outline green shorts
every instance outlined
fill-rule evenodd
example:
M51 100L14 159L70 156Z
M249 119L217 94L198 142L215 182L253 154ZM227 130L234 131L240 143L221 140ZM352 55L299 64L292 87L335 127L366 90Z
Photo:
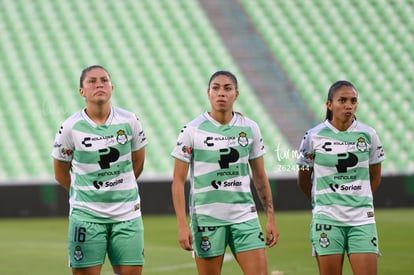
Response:
M69 218L68 240L69 266L73 268L81 268L94 266L103 264L107 253L110 261L112 265L144 265L144 229L141 217L128 221L109 223L96 223L80 221L73 217Z
M208 258L223 255L225 252L228 245L234 254L242 252L261 248L265 248L265 239L258 219L253 219L248 221L236 224L221 226L198 226L197 221L192 220L191 225L193 240L193 248L196 254L200 258Z
M338 226L322 224L313 222L311 226L310 235L311 241L313 248L313 253L314 257L316 254L321 256L326 255L339 254L368 253L373 253L379 255L378 238L376 226L375 224L369 224L357 226Z

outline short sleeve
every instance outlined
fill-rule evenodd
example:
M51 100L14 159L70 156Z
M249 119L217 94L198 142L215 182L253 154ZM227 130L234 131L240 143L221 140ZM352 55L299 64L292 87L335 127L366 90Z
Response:
M141 150L140 149L147 145L147 141L142 125L140 120L137 117L131 121L131 125L133 132L132 148L130 149L134 152L135 151Z
M313 167L314 159L314 149L312 148L311 135L309 131L304 135L299 148L299 155L297 160L297 164L301 166L309 167Z
M379 138L375 131L374 132L371 136L371 147L369 163L372 164L376 164L382 162L384 159L385 161L385 154L383 148L383 147Z
M72 134L72 126L67 123L63 123L62 125L56 134L53 147L52 154L51 154L53 158L63 161L68 162L72 161L73 157L74 145Z
M260 157L264 155L265 153L265 148L262 137L261 132L257 124L255 123L253 123L251 128L254 136L252 147L249 155L249 159L255 159Z
M171 154L172 157L179 159L187 163L190 163L192 155L193 149L193 145L194 143L192 137L192 127L186 126L183 127L178 137L176 145Z

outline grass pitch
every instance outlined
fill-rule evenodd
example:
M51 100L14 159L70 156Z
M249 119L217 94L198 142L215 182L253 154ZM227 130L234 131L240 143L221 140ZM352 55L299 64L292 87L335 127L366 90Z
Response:
M67 266L66 236L68 222L66 218L44 218L40 219L0 219L0 274L14 275L37 274L41 275L72 274ZM318 274L315 258L311 257L311 250L308 238L311 215L310 211L299 211L297 212L277 212L276 217L280 233L279 244L275 247L267 250L269 261L269 273L274 270L284 271L284 275ZM412 254L414 223L414 208L409 209L376 209L376 217L382 255L379 259L379 275L397 274L402 275L414 274L414 258ZM150 216L144 214L146 263L142 274L196 274L195 264L190 253L181 249L178 244L175 216ZM225 259L222 274L241 274L240 268L229 252ZM110 265L107 260L102 270L102 275L113 275ZM348 261L344 263L344 275L352 274ZM262 224L266 220L261 216Z

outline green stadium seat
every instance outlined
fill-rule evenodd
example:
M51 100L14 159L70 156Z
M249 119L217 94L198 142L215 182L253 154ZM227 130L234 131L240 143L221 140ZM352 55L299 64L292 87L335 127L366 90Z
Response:
M256 1L242 0L241 2L280 63L314 113L318 114L325 99L327 88L333 81L343 78L353 81L361 92L362 101L358 113L363 121L377 128L389 156L384 165L385 170L394 171L405 171L414 165L413 158L403 157L404 161L400 161L399 154L411 146L411 140L404 139L398 142L401 146L392 145L406 129L412 129L412 119L407 114L414 109L413 103L404 103L412 92L412 77L414 70L414 53L411 49L414 41L412 32L414 28L413 13L413 5L406 1L381 1L374 4L369 1L277 1ZM274 39L275 34L279 34L278 39ZM397 91L401 96L394 96ZM321 93L315 93L316 88ZM273 16L276 9L277 16Z
M7 52L0 61L0 71L2 75L0 101L0 122L6 129L0 136L5 141L0 148L0 157L5 158L3 148L16 148L10 155L11 161L0 164L0 178L29 178L52 177L50 152L56 130L66 117L83 107L83 99L77 95L80 69L91 64L101 64L109 68L116 87L112 102L136 113L143 122L149 141L145 175L171 175L172 161L169 155L180 128L191 119L209 107L205 92L209 75L219 68L228 68L236 73L244 92L237 106L243 112L269 126L263 130L264 139L270 144L274 140L280 140L283 145L287 144L240 73L198 1L112 1L99 4L79 0L69 1L22 1L4 0L0 12L0 34L2 52ZM411 138L414 104L411 98L414 67L414 53L411 49L414 39L413 5L406 1L380 1L374 5L369 1L259 1L241 0L241 3L273 53L315 115L323 119L327 88L332 82L343 77L355 82L361 92L361 102L358 114L364 122L374 126L380 134L389 156L383 167L392 173L414 168ZM267 171L273 171L275 158L269 145ZM29 142L24 142L26 137L33 137ZM257 108L251 108L252 101Z

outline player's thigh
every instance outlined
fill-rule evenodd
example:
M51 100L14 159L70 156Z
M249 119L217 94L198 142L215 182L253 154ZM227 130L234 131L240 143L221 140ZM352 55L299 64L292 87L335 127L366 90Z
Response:
M108 243L108 256L110 260L112 265L117 266L142 266L144 263L144 229L141 216L138 218L122 222L112 224L111 232L110 233ZM138 270L138 267L135 268Z
M317 261L320 275L337 275L342 274L342 271L344 259L344 254L333 254L331 255L327 255L323 256L317 255Z
M72 268L72 275L100 275L101 273L102 265L97 266L82 268Z
M127 275L141 275L142 273L143 266L141 265L136 266L136 265L129 266L127 265L120 265L118 266L113 266L113 268L114 274Z
M351 228L348 235L349 256L349 260L354 274L377 274L378 258L379 253L377 232L375 224L366 224L368 225L356 226Z
M229 226L199 226L196 220L192 220L191 225L191 229L193 237L193 248L198 258L207 258L219 256L224 255L228 242L229 230Z
M345 254L347 247L347 232L348 228L325 224L317 222L312 222L310 233L310 237L313 248L317 255L322 256L338 254Z
M104 264L107 246L107 228L106 224L100 224L81 221L73 217L70 216L68 230L68 244L69 262L69 266L73 268L82 268L98 266Z
M204 258L200 258L196 255L195 254L195 258L197 269L198 275L220 275L223 263L224 258L224 254L221 255L212 257Z
M243 271L243 274L248 275L268 275L268 265L266 252L265 248L258 248L260 249L255 249L237 253L236 252L235 257L240 266Z
M356 253L354 254L350 254L349 257L350 264L353 271L353 274L363 274L376 275L378 271L377 269L378 267L378 256L377 254L369 253L362 253L360 254Z
M248 221L240 223L230 225L229 245L234 255L235 254L251 250L261 249L265 249L265 238L263 233L258 219L253 219Z

